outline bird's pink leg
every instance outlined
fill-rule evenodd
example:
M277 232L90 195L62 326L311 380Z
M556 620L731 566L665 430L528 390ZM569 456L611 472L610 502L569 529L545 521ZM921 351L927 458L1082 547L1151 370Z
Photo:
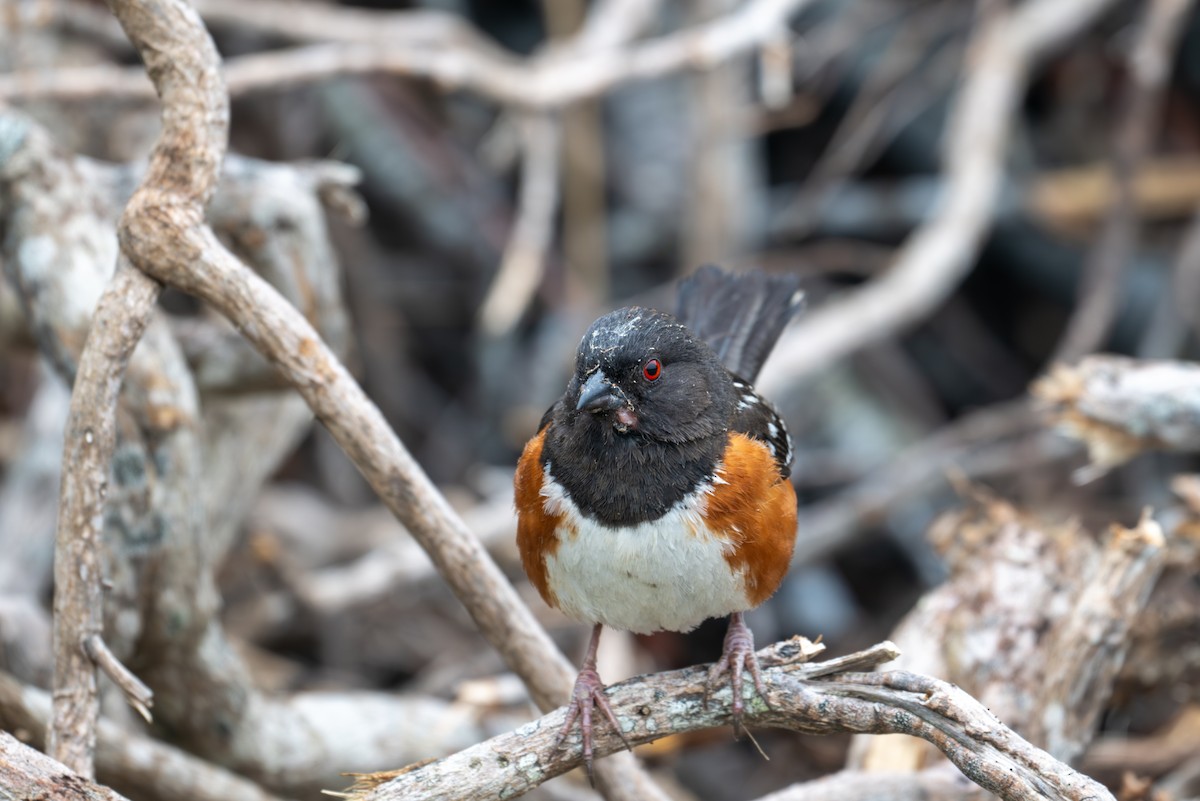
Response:
M596 660L599 640L602 628L601 624L595 624L583 663L573 688L565 722L557 737L556 746L560 749L577 718L581 729L584 764L590 781L594 786L593 767L593 747L592 716L593 708L598 708L607 719L612 728L624 744L627 750L631 750L630 746L604 693L606 687L601 681L596 670Z
M743 672L748 668L759 696L766 702L766 694L761 680L759 663L756 657L752 632L746 625L741 611L731 615L721 658L710 669L707 677L705 699L706 704L716 682L724 671L729 671L732 694L732 708L735 736L740 736L744 730L742 721L744 713L743 690Z

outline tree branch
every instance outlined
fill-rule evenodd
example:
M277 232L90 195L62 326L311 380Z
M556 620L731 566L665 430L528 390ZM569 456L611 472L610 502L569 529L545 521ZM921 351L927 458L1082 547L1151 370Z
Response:
M890 642L840 659L806 664L811 644L798 638L769 646L759 652L766 702L748 691L748 719L751 723L812 734L843 732L912 734L934 743L973 781L1009 801L1041 799L1112 799L1105 788L1031 745L1003 725L979 703L952 685L929 677L900 672L876 674L847 672L894 659L899 653ZM555 749L555 740L564 718L561 709L538 720L437 762L363 780L346 795L356 801L414 801L452 796L469 801L518 795L582 763L575 739L564 749ZM705 666L635 678L609 688L610 701L625 736L635 746L672 734L730 724L729 691L724 688L705 704ZM597 756L611 754L623 748L620 738L601 726L595 744Z
M96 784L53 759L21 743L9 733L0 731L0 796L13 799L41 799L45 801L126 801L123 797L109 789Z
M49 753L80 774L91 778L98 707L95 666L83 651L84 640L101 634L103 606L99 541L112 457L116 443L116 405L124 369L153 312L161 286L122 258L114 277L101 298L81 357L72 397L64 451L64 465L55 560L54 643L55 654L54 711L48 742ZM228 131L228 99L218 73L219 56L191 7L180 4L156 8L115 0L110 6L142 57L164 105L163 129L142 183L126 208L120 231L128 238L133 225L145 212L167 219L166 209L201 225L205 207L215 190Z

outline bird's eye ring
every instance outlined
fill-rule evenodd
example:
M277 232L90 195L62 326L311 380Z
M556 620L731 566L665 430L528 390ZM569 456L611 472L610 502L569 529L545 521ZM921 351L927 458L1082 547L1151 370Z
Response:
M648 381L655 381L661 376L662 368L661 362L656 358L650 358L643 366L642 375Z

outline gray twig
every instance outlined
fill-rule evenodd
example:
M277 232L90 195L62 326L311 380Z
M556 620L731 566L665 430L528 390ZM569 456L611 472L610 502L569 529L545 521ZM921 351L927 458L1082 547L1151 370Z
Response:
M779 642L759 652L766 698L760 698L748 687L748 720L752 723L813 734L844 732L909 734L928 740L944 752L971 780L1009 801L1113 799L1105 788L1020 738L968 695L946 682L912 673L846 673L852 667L870 667L894 658L899 652L888 642L834 663L803 663L813 653L798 640ZM582 763L576 740L559 750L554 743L565 712L558 710L538 720L442 760L391 774L368 777L345 795L355 801L419 800L453 796L466 800L516 796ZM704 666L632 679L609 688L610 701L625 738L632 744L649 742L671 734L730 724L729 690L718 692L706 706L706 670ZM624 747L620 738L605 727L595 743L597 756L611 754Z

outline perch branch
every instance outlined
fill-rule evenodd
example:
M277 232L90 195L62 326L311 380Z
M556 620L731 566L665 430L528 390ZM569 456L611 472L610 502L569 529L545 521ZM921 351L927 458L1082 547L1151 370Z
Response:
M1107 789L1024 741L963 691L937 679L901 672L880 674L847 672L894 659L899 653L891 643L884 643L846 659L824 663L803 663L813 652L799 639L774 644L759 652L766 703L750 692L748 720L752 723L813 734L845 732L914 734L935 744L972 780L1008 801L1043 799L1112 799ZM582 762L575 739L563 750L554 746L564 712L559 711L437 762L408 769L380 785L369 778L346 795L356 801L379 801L431 799L450 796L469 800L519 795ZM625 737L633 744L649 742L671 734L730 724L729 690L722 690L705 706L705 668L699 667L632 679L609 688L610 701ZM614 753L623 747L620 739L606 728L596 741L597 755Z
M1003 165L1013 116L1034 61L1048 49L1078 32L1111 4L1111 0L1032 0L996 17L981 19L966 59L966 75L947 124L944 185L931 219L907 238L888 271L862 288L811 312L785 334L759 381L768 396L784 382L814 371L923 317L942 302L969 270L991 220L1002 181Z

